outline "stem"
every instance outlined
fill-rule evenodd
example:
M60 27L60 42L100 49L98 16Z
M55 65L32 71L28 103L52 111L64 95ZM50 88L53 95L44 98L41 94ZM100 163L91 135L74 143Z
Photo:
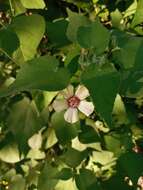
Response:
M0 21L0 25L4 28L6 29L6 26L1 22L3 21Z
M6 55L10 60L16 64L17 64L13 58L6 53L8 52L6 52L0 48L0 51Z
M14 16L14 11L11 0L9 0L10 7L12 16Z

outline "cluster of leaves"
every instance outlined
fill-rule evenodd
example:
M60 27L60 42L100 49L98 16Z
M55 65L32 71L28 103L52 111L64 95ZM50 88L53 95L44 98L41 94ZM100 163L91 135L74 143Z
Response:
M143 58L143 31L142 27L143 21L143 0L116 0L112 1L100 0L7 0L0 0L0 189L21 190L67 190L70 186L70 190L110 190L115 188L119 190L136 190L139 186L138 181L139 177L143 175L143 131L142 127L143 123L143 66L142 62ZM80 114L80 121L74 124L69 124L64 120L63 113L55 113L52 107L52 103L56 97L59 91L65 89L70 83L76 87L81 83L88 88L95 107L94 113L88 118Z

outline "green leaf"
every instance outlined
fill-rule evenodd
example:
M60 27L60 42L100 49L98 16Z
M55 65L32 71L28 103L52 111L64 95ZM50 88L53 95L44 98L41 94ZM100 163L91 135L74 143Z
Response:
M78 69L79 65L79 61L78 63L79 59L79 55L75 56L68 64L67 67L71 74L72 75L76 73Z
M82 151L78 151L78 150L72 148L68 148L68 149L61 157L61 158L65 164L66 164L70 167L73 167L74 168L80 165L82 161L86 159L88 155L88 151L86 150Z
M110 190L114 188L112 187L116 187L116 190L134 190L134 189L133 187L128 185L126 181L125 183L125 177L124 177L121 175L117 173L117 174L113 176L109 179L105 181L102 181L102 186L104 190Z
M58 140L56 136L55 131L53 128L48 128L47 133L46 137L47 135L47 139L45 145L45 149L46 149L50 148L56 144Z
M56 135L58 139L61 144L64 144L69 142L78 135L78 124L70 124L65 121L63 113L54 113L52 117L52 126L54 127Z
M120 23L123 17L121 13L117 8L114 12L111 12L111 16L112 26L120 29L121 27L121 23Z
M42 57L36 58L23 65L23 66L19 71L16 78L15 82L11 85L10 85L8 89L1 91L0 97L9 95L10 94L16 93L23 90L30 90L35 89L51 91L55 91L63 89L68 85L70 79L70 75L67 69L66 68L62 68L58 69L58 62L56 58L49 56L50 57L44 56L46 57ZM64 76L63 74L64 72Z
M124 14L124 18L125 18L134 14L135 14L137 7L137 1L135 1L125 10Z
M81 132L79 134L79 141L82 143L86 144L90 143L99 142L100 141L100 137L99 136L95 130L95 128L94 130L91 126L87 126L83 125L81 127Z
M122 73L122 79L120 89L120 93L123 97L124 96L132 98L141 98L143 93L143 70L142 70L138 68L138 71L135 71L135 70L137 67L133 68L131 70L127 70Z
M116 71L112 66L113 65L106 65L101 67L97 65L92 65L83 73L82 77L82 81L84 85L88 88L91 96L95 105L96 110L109 126L111 125L111 117L112 111L114 104L115 99L118 92L119 91L120 77L118 73Z
M128 122L128 120L125 106L123 101L120 95L118 94L116 97L114 104L112 115L113 115L113 119L116 125L118 125L127 124Z
M99 185L95 175L91 170L85 169L80 169L80 174L76 175L75 181L76 179L76 184L79 190L93 190L93 189L97 190L101 190L101 187Z
M72 44L68 47L68 51L65 61L65 65L67 65L69 67L68 65L76 58L80 55L81 48L80 47L77 43L76 44ZM74 65L73 67L75 67ZM72 71L71 73L73 73ZM70 68L69 69L70 71Z
M38 190L53 190L56 185L58 181L59 180L54 179L54 177L58 171L56 167L53 167L49 164L45 164L45 165L39 177L38 184Z
M139 0L137 6L136 12L134 16L133 20L131 24L132 27L134 27L139 24L142 23L143 19L143 1L141 0Z
M30 9L44 9L45 5L44 0L29 0L31 1L27 0L20 0L24 7Z
M96 53L100 53L104 52L109 43L110 35L109 31L98 21L100 20L96 20L96 21L92 23L87 26L82 26L78 29L77 36L78 43L84 48L94 48L96 52Z
M63 168L62 170L57 173L54 177L56 179L67 180L71 178L72 176L73 178L73 173L71 169L69 168Z
M7 125L12 132L18 144L20 151L25 152L29 149L28 148L27 140L34 134L42 127L39 120L37 110L35 105L34 102L29 101L28 99L24 98L24 99L15 104L12 108L10 114L8 118Z
M122 66L123 68L128 69L134 67L136 67L136 69L140 67L142 67L142 57L143 57L142 53L143 43L143 39L142 37L138 37L126 34L122 32L120 32L114 31L112 35L114 36L112 37L116 39L117 46L121 49L119 49L113 52L113 61L118 64Z
M69 44L69 41L66 35L66 31L68 26L68 21L64 20L66 19L62 19L54 22L48 22L47 25L47 33L49 41L53 44L52 45L56 46L57 48ZM58 28L58 33L57 31Z
M5 52L9 55L11 55L19 46L19 40L16 34L13 32L7 29L3 29L1 30L0 31L0 52L3 51L1 52Z
M126 34L122 32L113 31L113 38L117 39L116 40L117 45L120 49L117 50L113 52L113 62L114 62L122 68L121 79L120 93L121 95L133 98L140 97L142 96L143 88L142 89L143 84L142 79L143 66L142 62L143 56L142 52L143 44L143 39L142 37L138 37L131 35Z
M106 146L106 148L110 151L114 152L115 156L119 157L121 154L126 152L127 151L132 149L132 144L133 146L132 142L131 133L130 135L129 131L125 131L127 132L123 131L125 132L119 134L119 132L117 133L113 132L108 135L105 135L104 138Z
M15 18L12 23L11 26L11 27L16 33L19 38L20 42L20 47L25 60L25 61L33 58L37 51L37 48L44 34L45 30L45 23L43 17L37 14L34 14L30 16L25 16L23 15Z
M130 153L126 153L121 156L119 160L119 165L123 170L125 175L129 177L132 181L134 185L136 185L139 177L142 175L143 171L142 162L143 164L143 158L141 154L137 154L133 152L128 152Z
M143 34L143 32L141 24L139 25L138 25L134 28L134 32L135 31L137 35L142 36Z
M11 169L5 172L7 173L4 174L4 178L6 181L10 181L13 176L16 176L16 170L13 168Z
M12 177L10 184L9 189L16 190L25 190L26 186L26 182L24 178L20 175L16 175Z
M26 10L23 5L22 5L20 1L16 0L11 0L12 6L13 7L15 16L16 16L25 12L26 12Z
M82 26L83 26L89 23L88 17L87 19L85 16L84 16L80 14L73 12L69 10L68 9L69 23L67 30L67 36L70 41L75 42L77 41L77 32L79 27Z

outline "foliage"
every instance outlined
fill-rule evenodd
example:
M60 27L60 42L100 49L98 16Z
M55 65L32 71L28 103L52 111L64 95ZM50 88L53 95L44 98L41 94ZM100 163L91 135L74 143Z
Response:
M70 190L110 190L116 188L118 190L135 190L143 188L140 178L143 174L143 110L143 66L142 62L143 58L143 0L116 0L112 1L96 0L0 0L0 189L21 190L67 190L70 186ZM57 98L61 98L60 92L68 87L71 83L76 89L78 85L83 85L89 90L90 96L88 100L93 102L95 108L93 113L89 117L79 112L79 121L73 124L67 122L64 118L64 112L56 112L53 108L53 103Z

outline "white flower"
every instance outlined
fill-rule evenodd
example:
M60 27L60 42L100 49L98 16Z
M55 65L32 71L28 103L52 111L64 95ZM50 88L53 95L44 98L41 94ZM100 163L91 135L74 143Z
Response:
M141 189L142 190L143 190L143 176L139 177L138 181L138 185Z
M94 106L92 102L89 102L85 100L89 95L89 92L87 88L82 85L79 85L77 89L74 94L74 89L72 85L69 85L63 92L62 90L62 94L64 98L65 99L55 100L53 103L53 107L56 112L60 112L61 111L66 110L65 114L64 115L65 120L70 123L74 123L78 121L79 119L78 114L78 110L80 111L87 116L89 116L94 110Z

